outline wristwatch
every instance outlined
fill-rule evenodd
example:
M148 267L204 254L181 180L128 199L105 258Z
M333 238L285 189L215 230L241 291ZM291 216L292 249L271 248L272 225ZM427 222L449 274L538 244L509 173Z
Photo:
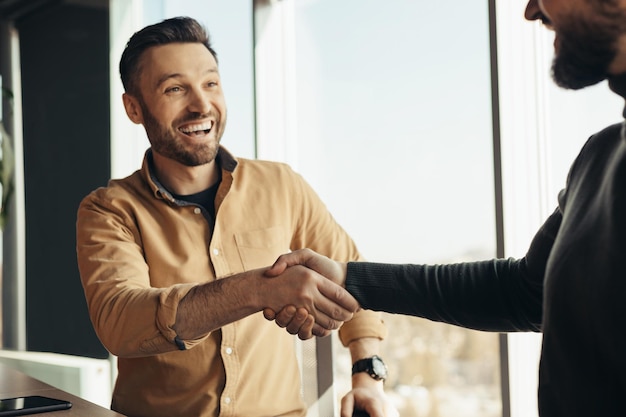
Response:
M388 371L386 366L383 361L377 354L371 357L358 360L353 364L352 369L352 375L362 372L367 372L373 379L378 380L382 380L384 381L387 377Z

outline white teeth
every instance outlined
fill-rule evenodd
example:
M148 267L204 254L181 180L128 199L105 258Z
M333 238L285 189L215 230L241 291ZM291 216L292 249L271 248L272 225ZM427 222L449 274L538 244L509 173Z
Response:
M181 127L179 130L184 133L190 133L200 131L210 130L212 127L213 123L214 122L211 121L200 124L192 125L184 126L186 127Z

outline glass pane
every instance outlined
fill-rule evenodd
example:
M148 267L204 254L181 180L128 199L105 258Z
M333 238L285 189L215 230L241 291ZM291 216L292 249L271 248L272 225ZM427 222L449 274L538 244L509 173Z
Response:
M339 222L351 233L367 260L386 262L438 263L490 258L495 256L495 234L489 60L488 14L487 1L445 0L436 2L412 0L299 0L295 2L298 147L297 169L317 190ZM385 387L396 401L403 417L501 416L500 376L498 336L401 316L385 315L390 336L384 343L384 356L392 374ZM337 372L348 371L350 359L345 349L337 349ZM342 397L350 387L349 374L337 374L337 392Z

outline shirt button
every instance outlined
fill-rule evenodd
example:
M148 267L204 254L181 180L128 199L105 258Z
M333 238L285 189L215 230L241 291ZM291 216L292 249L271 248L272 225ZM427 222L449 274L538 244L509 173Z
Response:
M230 397L226 397L225 396L224 401L226 404L230 404L231 403L231 399Z
M197 207L195 209L194 207L194 212L195 214L199 214L201 213L201 209Z
M227 355L231 355L233 353L233 349L231 347L227 347L226 349L225 347L225 351Z
M219 250L216 248L214 248L212 252L213 252L213 254L217 256L218 254L219 256Z

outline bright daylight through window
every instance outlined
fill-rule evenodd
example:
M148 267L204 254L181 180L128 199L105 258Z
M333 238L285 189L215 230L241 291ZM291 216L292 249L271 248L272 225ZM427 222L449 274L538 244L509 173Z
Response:
M439 2L385 2L348 0L342 1L295 1L295 31L298 153L297 168L320 193L340 223L352 234L365 257L370 261L444 263L495 257L495 236L488 11L486 2L449 1ZM498 335L470 331L414 318L384 315L390 336L385 342L383 355L389 364L390 377L385 385L404 417L482 416L501 416L500 367ZM342 373L335 378L339 397L349 389L350 377ZM336 349L337 373L350 368L342 362L351 360L342 348ZM464 28L462 37L450 27ZM445 24L431 16L445 16Z

